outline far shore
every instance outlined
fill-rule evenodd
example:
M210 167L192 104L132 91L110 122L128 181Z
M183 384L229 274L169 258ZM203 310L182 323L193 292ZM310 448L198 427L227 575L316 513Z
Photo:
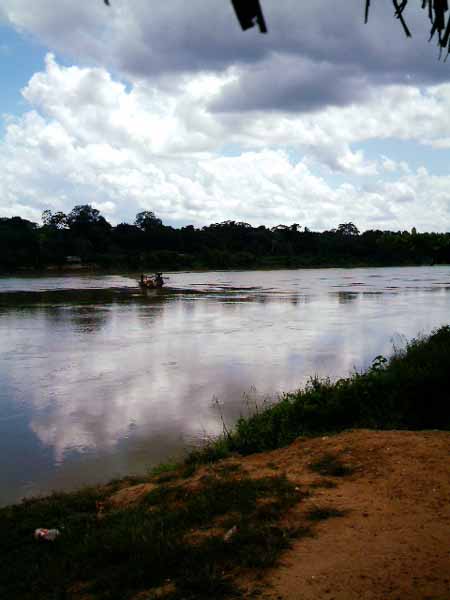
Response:
M94 275L128 275L137 277L142 273L150 273L161 271L169 273L184 272L216 272L239 271L267 271L290 270L337 269L399 268L418 267L443 267L450 266L448 263L392 263L387 264L381 263L365 263L353 262L345 263L322 263L302 265L283 264L277 265L257 265L246 267L239 266L222 268L201 266L194 268L186 266L164 268L164 265L143 266L138 270L131 270L127 267L110 269L96 265L68 266L50 266L43 269L22 268L10 271L0 271L0 277L30 277L53 276Z

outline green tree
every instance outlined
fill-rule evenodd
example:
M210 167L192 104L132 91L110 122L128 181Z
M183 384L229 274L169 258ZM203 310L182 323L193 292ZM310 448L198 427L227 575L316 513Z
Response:
M159 228L163 225L161 219L157 218L152 211L142 211L137 214L134 223L135 226L144 231L149 231L153 229Z
M347 223L341 224L338 226L337 233L338 233L345 236L358 236L360 232L359 231L357 227L351 222Z
M103 225L108 222L101 216L100 211L94 208L90 205L76 205L67 216L67 223L70 228L81 228L92 225Z
M69 227L74 249L72 253L80 255L85 259L89 259L93 258L93 254L106 251L110 242L111 234L111 226L105 218L99 213L101 212L90 205L77 205L67 216L67 223Z
M57 229L64 229L68 227L67 219L67 215L60 211L54 213L48 209L43 211L42 216L42 220L45 225Z
M35 267L39 265L39 248L37 224L18 217L0 218L0 269L5 270L12 270L21 267Z
M70 254L69 249L69 238L70 234L67 222L67 215L61 211L54 213L50 210L45 210L42 214L42 220L44 224L40 229L39 234L39 239L41 251L41 259L44 264L54 264L61 265L65 263L66 256Z

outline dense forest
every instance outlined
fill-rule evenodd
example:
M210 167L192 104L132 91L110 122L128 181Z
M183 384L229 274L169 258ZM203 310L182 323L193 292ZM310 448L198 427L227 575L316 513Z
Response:
M340 224L337 228L322 232L314 232L298 224L254 227L244 222L226 221L199 228L189 225L179 228L164 225L150 210L138 213L133 224L121 223L113 227L96 209L89 205L79 205L69 213L43 211L42 226L19 217L0 218L0 271L5 273L20 270L33 270L83 268L150 270L253 268L301 267L318 266L413 265L450 263L450 233L417 233L414 228L411 232L371 230L360 233L353 223Z

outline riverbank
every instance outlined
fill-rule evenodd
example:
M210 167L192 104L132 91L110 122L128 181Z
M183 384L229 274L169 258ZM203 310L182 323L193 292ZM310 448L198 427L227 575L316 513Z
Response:
M289 444L299 437L332 433L352 428L391 429L450 429L450 406L448 399L450 384L450 326L444 326L433 332L430 336L413 339L403 348L397 349L389 360L382 356L375 357L370 368L364 372L355 372L352 376L334 381L313 377L303 389L282 395L276 403L259 410L251 417L239 419L233 431L225 431L222 437L191 455L188 460L195 464L225 457L234 452L245 454L270 450Z
M356 430L335 435L299 440L285 448L244 457L235 457L202 467L190 475L182 470L169 470L141 481L125 480L102 487L27 502L1 511L3 565L0 577L2 597L22 599L64 597L76 600L120 599L157 600L236 598L348 600L397 598L419 600L429 597L444 600L450 593L448 547L450 531L450 434L446 432L424 432ZM61 536L54 542L36 542L31 534L38 525L61 527Z
M68 265L51 265L39 268L31 268L27 267L11 270L0 270L0 277L76 276L81 275L114 275L127 273L134 278L138 279L141 273L153 273L159 271L174 273L185 272L203 273L213 271L225 272L230 271L269 271L294 270L335 269L397 268L408 267L444 267L449 266L448 261L437 262L429 260L407 261L374 261L350 260L345 258L337 260L311 261L287 259L273 260L244 264L237 262L224 265L210 265L201 263L189 264L170 262L158 262L140 265L139 268L131 268L126 264L118 264L114 266L105 266L94 264L87 264L74 266Z
M1 552L8 558L0 576L1 597L32 598L68 597L78 600L216 598L247 597L304 598L405 598L448 598L448 536L450 485L448 461L450 436L447 432L385 431L354 430L336 434L352 426L382 429L450 429L450 409L447 403L450 373L450 327L442 327L426 339L415 340L388 361L378 356L368 371L336 382L313 380L305 390L283 396L279 403L237 423L237 428L205 448L191 454L182 465L165 465L144 478L120 480L104 486L29 501L0 510ZM58 527L62 535L53 543L38 543L31 534L36 527Z

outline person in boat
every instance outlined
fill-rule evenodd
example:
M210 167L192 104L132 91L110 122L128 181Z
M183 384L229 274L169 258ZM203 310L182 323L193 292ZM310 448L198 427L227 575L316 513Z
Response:
M158 288L163 286L164 280L161 273L155 273L153 277L149 277L143 274L141 274L140 278L140 282L139 282L142 287L151 288Z

